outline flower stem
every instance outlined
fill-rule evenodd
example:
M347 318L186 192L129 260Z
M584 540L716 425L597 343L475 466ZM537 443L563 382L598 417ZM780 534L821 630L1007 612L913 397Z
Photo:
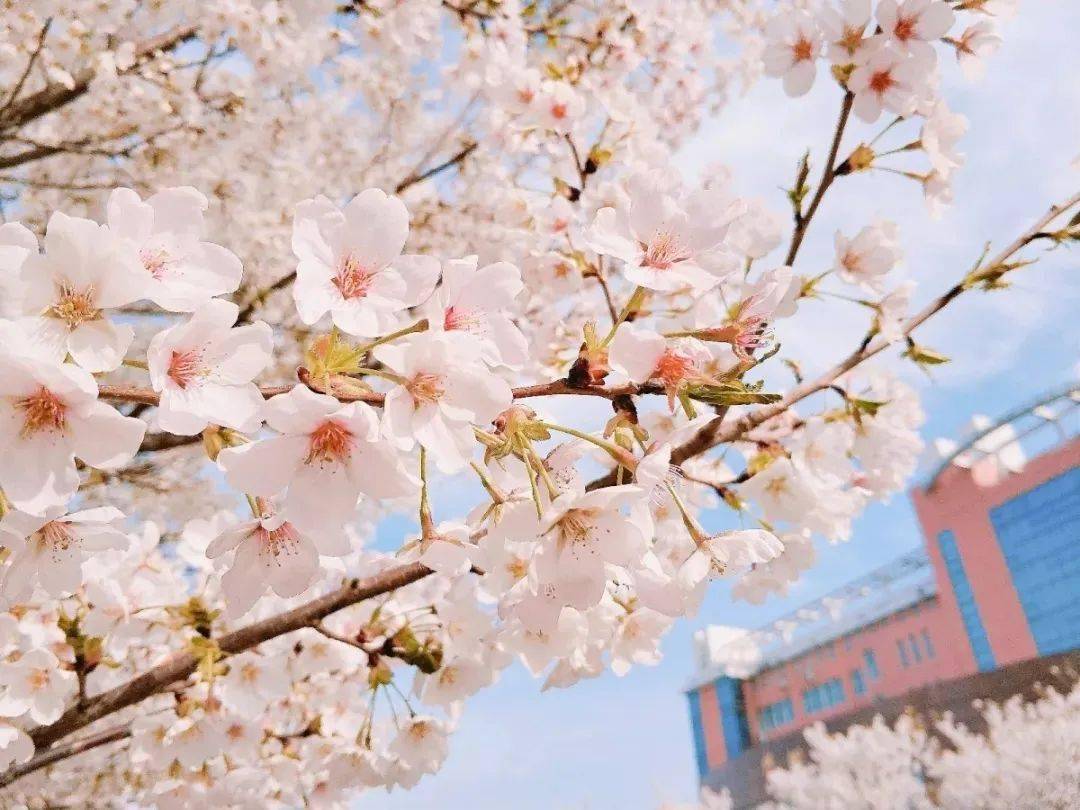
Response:
M421 444L419 454L419 458L421 485L419 516L421 527L421 534L423 539L428 539L434 535L434 524L428 494L428 486L426 456L426 448Z
M636 467L637 461L629 452L615 444L576 429L538 420L536 424L549 430L561 432L590 443L606 452L617 462L622 466L632 469Z
M611 342L615 335L619 326L634 312L638 310L643 302L648 291L645 287L637 286L633 293L613 323L611 328L601 344L601 348L605 347Z
M425 331L429 328L429 320L423 319L409 326L378 338L372 342L364 345L362 348L362 353L366 353L378 346L408 335Z

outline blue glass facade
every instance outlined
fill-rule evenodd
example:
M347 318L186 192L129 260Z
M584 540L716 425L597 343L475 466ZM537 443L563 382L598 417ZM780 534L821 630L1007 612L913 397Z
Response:
M1080 647L1080 505L1080 468L1075 468L1032 489L991 510L990 517L1039 654L1044 656Z
M979 671L987 671L995 668L995 659L959 552L953 532L946 530L938 534L938 543L943 559L957 602L959 611L968 636Z
M759 712L759 722L760 728L763 733L784 725L794 720L794 709L791 699L785 699L765 706Z
M844 702L845 698L843 683L840 679L833 678L803 692L804 710L807 714L825 710Z
M740 753L750 747L751 743L748 723L742 696L741 681L733 678L725 677L717 679L714 684L717 696L721 718L721 723L728 760L733 759Z
M705 737L702 720L699 690L693 690L688 693L688 699L694 745L695 758L699 779L704 778L708 771L708 765L706 753Z

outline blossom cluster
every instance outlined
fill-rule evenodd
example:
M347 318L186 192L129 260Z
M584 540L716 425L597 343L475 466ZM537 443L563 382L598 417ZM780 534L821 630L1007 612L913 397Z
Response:
M0 48L31 63L25 74L0 69L15 91L0 110L0 125L21 135L0 145L0 163L16 168L22 221L0 225L0 750L1 782L15 802L51 796L89 807L119 800L163 807L345 805L357 789L409 787L440 768L465 701L518 660L549 689L659 661L661 639L677 619L695 614L712 579L729 578L736 597L755 602L785 591L814 563L814 536L843 542L862 508L901 489L920 455L920 406L910 385L852 362L819 385L775 392L785 358L798 377L797 347L779 347L774 328L842 283L868 313L865 348L906 342L908 356L926 366L934 356L909 339L911 284L900 279L900 233L890 221L859 222L835 237L835 266L812 275L795 271L799 244L822 194L842 175L881 167L871 135L819 181L811 209L806 164L789 195L797 228L783 257L784 219L760 200L741 197L724 169L687 183L672 166L672 152L733 80L767 72L794 94L809 87L815 59L829 58L843 111L834 157L850 112L870 123L884 110L921 121L920 137L897 150L924 154L932 169L911 173L935 203L945 199L964 125L937 93L938 49L953 48L965 64L990 49L988 32L949 38L956 18L998 13L1001 3L912 0L865 3L781 3L775 14L734 2L724 20L746 51L735 65L711 53L715 3L620 3L279 2L222 4L84 4L13 15ZM457 56L440 68L440 113L415 54L436 51L453 24ZM390 550L376 549L375 529L389 513L407 514L415 528ZM74 731L95 743L51 759ZM169 9L183 5L192 18L178 29Z

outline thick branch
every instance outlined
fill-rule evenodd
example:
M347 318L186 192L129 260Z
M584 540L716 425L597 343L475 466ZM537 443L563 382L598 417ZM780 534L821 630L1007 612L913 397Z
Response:
M0 114L0 130L20 127L77 99L87 92L96 73L94 68L86 67L76 73L71 87L53 81L32 95L8 105ZM197 27L182 24L136 46L134 64L124 72L130 72L158 52L169 50L196 36Z
M428 576L432 570L416 562L395 567L361 580L354 580L338 589L298 607L224 635L217 639L220 649L227 654L235 655L253 648L266 641L315 624L330 614L370 598L394 591ZM75 706L69 709L55 723L31 728L28 733L39 751L98 720L142 701L162 691L171 684L186 679L197 669L197 658L186 652L176 652L156 666L121 685L92 698L81 707ZM15 773L16 769L10 769L0 776L0 788L7 785L23 773Z
M564 378L545 383L514 388L512 392L515 399L521 399L548 396L569 395L599 397L611 400L625 395L656 394L663 393L663 387L653 383L637 384L631 383L612 387L593 386L584 388L571 386ZM159 405L160 394L149 388L136 386L100 385L98 397L115 401L137 403L147 405ZM337 398L343 402L361 401L376 405L383 405L386 395L378 392L337 393ZM261 386L260 391L265 398L288 392L293 386Z
M0 786L6 786L20 778L43 768L93 749L130 737L131 733L130 724L126 723L39 753L23 764L14 766L0 777Z

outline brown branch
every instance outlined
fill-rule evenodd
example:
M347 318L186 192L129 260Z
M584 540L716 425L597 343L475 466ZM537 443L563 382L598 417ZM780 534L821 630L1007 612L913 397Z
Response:
M845 91L840 113L822 176L805 214L796 208L796 223L787 255L784 263L789 266L793 264L807 231L809 224L816 212L824 195L836 177L836 159L853 103L854 96L850 91Z
M514 399L522 399L549 396L569 395L598 397L612 400L620 396L663 393L663 387L653 383L638 384L630 383L611 387L595 386L581 388L572 386L564 379L544 383L519 387L512 389ZM149 388L126 385L100 385L98 397L121 402L131 402L147 405L159 405L160 394ZM336 398L343 402L361 401L380 406L384 403L385 393L374 392L336 393ZM259 390L265 399L292 390L292 385L261 386ZM163 444L169 444L163 439L156 439Z
M388 569L365 579L355 579L338 589L298 607L223 635L217 639L218 647L228 655L235 655L253 648L266 641L306 627L311 627L329 615L357 603L398 589L428 576L433 571L420 563L414 562ZM89 699L84 706L69 708L55 723L31 728L27 732L36 746L40 750L102 718L147 699L195 672L199 661L188 652L175 652L164 661L123 684ZM8 785L17 777L14 768L0 774L0 787Z
M18 128L42 116L67 105L79 98L87 92L96 73L94 68L86 67L76 73L71 88L59 82L51 82L42 89L18 102L13 103L0 113L0 129ZM136 46L134 62L124 73L132 71L160 51L167 51L196 36L197 27L182 24Z
M734 441L749 431L785 411L801 400L833 385L838 378L888 347L891 343L878 336L862 345L831 369L816 379L798 385L778 402L764 406L726 425L722 424L723 416L718 416L705 425L695 436L673 451L672 462L676 464L720 444ZM1080 192L1062 203L1051 207L1043 216L992 259L981 266L989 268L1002 267L1015 253L1040 237L1043 228L1062 213L1080 204ZM905 322L901 335L907 336L962 294L966 288L962 279Z
M6 786L20 778L55 763L108 744L125 739L131 736L130 722L112 728L39 753L23 764L14 766L0 776L0 786Z
M53 17L48 17L45 22L40 32L36 46L28 59L26 66L0 110L0 117L9 110L22 90L39 56L43 49L46 38L53 21Z

